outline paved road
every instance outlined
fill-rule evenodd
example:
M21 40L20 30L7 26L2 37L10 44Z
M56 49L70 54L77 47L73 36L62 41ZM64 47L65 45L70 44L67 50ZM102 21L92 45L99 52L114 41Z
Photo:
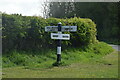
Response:
M110 44L110 46L111 46L118 51L120 51L120 45L114 45Z

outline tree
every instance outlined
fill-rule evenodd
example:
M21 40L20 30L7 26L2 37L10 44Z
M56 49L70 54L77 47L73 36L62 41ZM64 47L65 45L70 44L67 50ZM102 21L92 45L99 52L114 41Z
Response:
M97 25L97 35L98 33L97 37L100 41L101 40L109 42L110 40L112 41L116 40L117 42L118 38L119 29L118 25L119 26L118 20L119 16L118 15L119 10L118 6L119 7L118 3L111 2L111 3L104 2L100 3L94 2L63 2L59 3L60 4L62 5L58 6L58 2L57 4L55 1L53 4L52 2L52 4L49 9L50 9L50 13L48 14L52 14L51 17L62 18L68 18L76 16L77 17L85 18L89 18L93 20Z
M61 18L74 17L74 9L75 11L73 2L52 2L48 5L50 5L49 8L50 10L48 15L51 17Z
M50 17L49 16L48 13L49 15L49 1L47 0L43 2L45 3L42 4L42 10L43 16L45 19Z

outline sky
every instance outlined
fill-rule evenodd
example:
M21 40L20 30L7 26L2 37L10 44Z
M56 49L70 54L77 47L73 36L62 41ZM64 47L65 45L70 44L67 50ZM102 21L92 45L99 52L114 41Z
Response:
M39 16L43 16L42 13L42 5L44 1L45 0L0 0L0 11L3 12L7 13L8 14L12 14L16 13L21 14L25 16L33 16L34 15Z
M3 12L7 13L8 14L12 14L16 13L21 14L25 16L34 16L34 15L38 16L42 16L43 18L42 10L43 12L42 5L44 2L45 1L47 0L0 0L0 11ZM58 0L60 1L64 1L62 2L67 1L72 1L70 0ZM107 1L120 1L118 0L106 0ZM84 0L85 1L96 1L94 0ZM51 0L54 1L59 1L57 0ZM100 0L103 1L106 1L104 0ZM99 0L97 0L97 1L101 1ZM79 0L75 0L78 1L79 1ZM80 0L81 2L82 0Z

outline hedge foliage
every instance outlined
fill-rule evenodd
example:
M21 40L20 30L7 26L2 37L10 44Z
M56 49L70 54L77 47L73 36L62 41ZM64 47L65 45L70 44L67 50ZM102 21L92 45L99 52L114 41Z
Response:
M2 14L2 27L3 25L2 32L2 39L3 52L9 51L12 50L36 50L41 49L39 50L46 48L55 48L56 46L56 40L52 40L50 37L50 33L52 32L45 32L45 26L57 26L58 22L60 22L63 24L61 25L66 25L77 26L78 28L77 32L63 32L65 33L69 33L71 39L66 41L62 41L62 45L63 47L70 46L76 47L88 45L96 42L96 26L94 22L90 19L76 18L78 17L72 18L62 19L52 18L44 19L39 17L31 16L24 16L17 14L7 15L9 14Z

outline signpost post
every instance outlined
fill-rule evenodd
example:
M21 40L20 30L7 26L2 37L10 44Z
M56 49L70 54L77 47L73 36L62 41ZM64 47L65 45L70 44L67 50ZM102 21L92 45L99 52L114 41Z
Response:
M57 50L57 63L60 63L61 59L61 39L58 39L58 43ZM62 33L61 30L61 22L59 22L58 25L58 33L62 34L60 33Z
M57 63L60 63L61 61L61 40L69 40L70 39L70 35L68 34L62 34L62 32L68 32L66 31L73 32L77 31L77 26L60 26L63 24L60 22L59 21L58 26L46 26L45 29L46 32L59 32L57 33L51 33L51 39L57 39Z

